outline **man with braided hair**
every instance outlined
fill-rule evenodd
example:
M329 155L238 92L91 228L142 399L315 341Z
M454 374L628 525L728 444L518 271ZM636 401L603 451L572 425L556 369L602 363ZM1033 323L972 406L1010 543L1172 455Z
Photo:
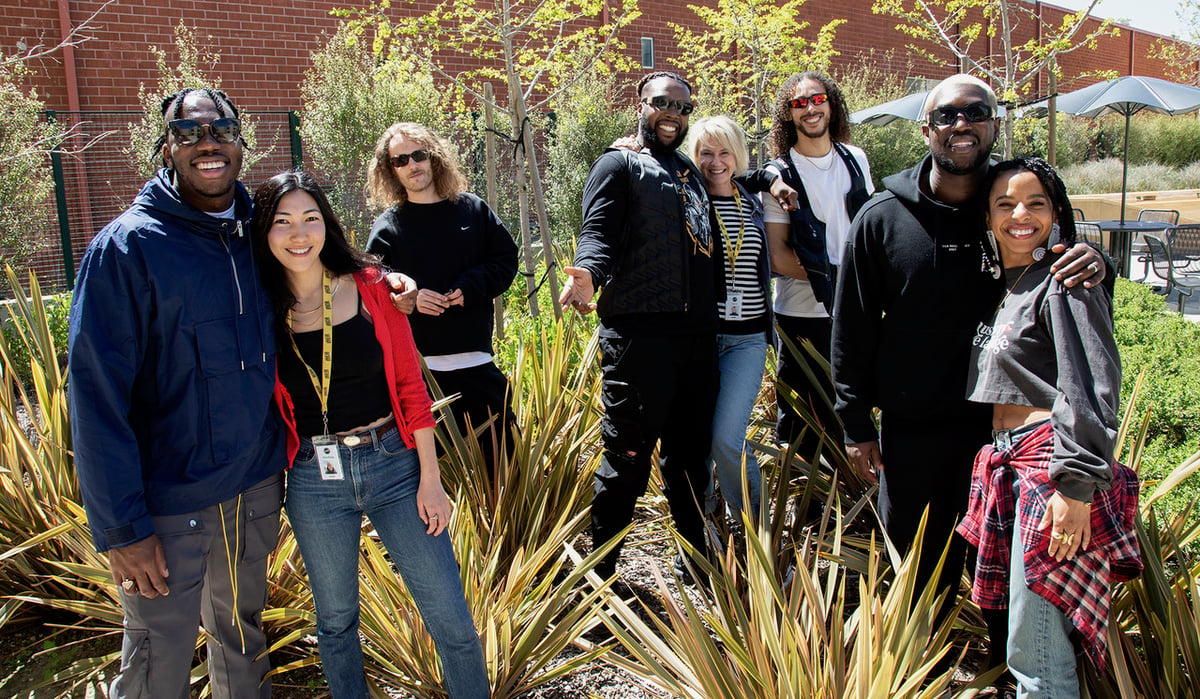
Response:
M718 296L708 198L702 175L689 158L677 152L685 137L693 106L691 84L675 73L659 72L646 75L637 87L640 101L636 143L608 149L591 167L583 194L583 223L573 266L564 268L568 277L559 301L583 314L597 309L601 322L598 333L602 356L604 417L602 422L603 456L595 475L591 517L593 543L597 547L620 535L632 519L636 501L646 490L655 442L660 442L660 471L675 526L701 557L707 549L701 509L709 479L708 460L718 385ZM773 195L784 200L788 191L776 175L758 171L750 191L760 191L775 180ZM620 542L596 568L605 578L615 574ZM676 571L683 574L682 558L676 557ZM603 290L596 303L592 302L598 288Z
M107 554L125 615L121 670L111 689L111 697L187 697L197 627L202 624L207 637L210 686L214 697L269 697L267 645L260 621L266 598L266 558L277 542L285 451L284 431L272 398L275 382L275 341L270 300L263 291L244 227L252 215L250 198L239 180L243 146L237 109L220 90L186 88L162 101L163 135L155 147L165 165L142 189L131 206L95 236L82 261L71 309L69 342L70 400L75 459L82 497L96 549Z

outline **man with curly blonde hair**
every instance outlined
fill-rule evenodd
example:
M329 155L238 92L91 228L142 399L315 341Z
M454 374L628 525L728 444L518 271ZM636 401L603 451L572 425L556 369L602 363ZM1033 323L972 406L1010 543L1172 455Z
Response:
M510 441L513 418L507 378L493 362L491 338L493 329L492 299L506 291L517 272L517 248L511 235L485 201L466 191L467 181L460 168L455 146L426 126L408 121L391 125L378 140L368 170L367 192L370 203L387 209L376 219L366 248L391 269L411 276L416 282L415 303L407 308L400 302L397 307L408 313L416 345L445 396L460 395L449 407L460 429L466 431L492 424L478 439L487 467L495 474L499 445Z

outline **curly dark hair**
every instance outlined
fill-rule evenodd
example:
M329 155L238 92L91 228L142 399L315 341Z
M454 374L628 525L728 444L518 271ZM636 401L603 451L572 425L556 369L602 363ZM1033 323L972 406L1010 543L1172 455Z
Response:
M1055 216L1055 222L1058 226L1059 241L1069 248L1077 242L1077 234L1073 210L1065 185L1053 167L1041 157L1019 157L994 164L989 171L982 190L985 197L989 199L993 186L1001 177L1018 172L1030 172L1038 179L1050 200ZM985 245L984 250L989 262L996 263L1000 261L992 258L990 246Z
M167 141L169 131L166 127L166 123L172 120L181 118L185 100L191 93L200 93L212 101L221 117L228 118L239 118L239 112L237 108L223 91L208 86L198 88L185 88L163 98L160 105L160 109L163 120L163 132L155 142L150 154L151 160L157 155L161 155L163 147ZM246 144L244 139L240 139L243 148ZM162 164L166 166L165 157Z
M821 71L807 71L790 77L779 87L773 113L774 122L769 137L770 150L773 157L783 157L798 141L797 131L792 119L790 103L799 83L806 79L811 79L821 84L823 89L828 96L831 113L830 117L829 134L832 141L848 144L852 138L848 111L845 99L839 85L830 77Z
M301 170L291 170L275 175L261 184L254 193L254 211L250 226L252 246L263 284L271 299L279 338L285 338L289 330L286 317L296 300L288 285L283 266L270 250L268 235L280 201L286 195L295 191L305 191L316 201L325 225L325 240L319 256L322 265L335 275L348 274L379 266L379 258L352 247L322 188L310 174Z

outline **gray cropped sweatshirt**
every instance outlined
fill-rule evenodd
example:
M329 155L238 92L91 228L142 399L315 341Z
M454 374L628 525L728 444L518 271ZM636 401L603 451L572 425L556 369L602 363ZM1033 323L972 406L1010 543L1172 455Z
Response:
M1028 267L1005 269L1007 292L991 323L980 323L974 337L967 399L982 403L1023 405L1050 410L1055 443L1049 474L1063 495L1089 503L1096 492L1108 489L1111 479L1111 462L1117 431L1121 375L1118 351L1114 340L1111 299L1104 288L1066 287L1051 276L1050 267L1056 256L1050 255Z

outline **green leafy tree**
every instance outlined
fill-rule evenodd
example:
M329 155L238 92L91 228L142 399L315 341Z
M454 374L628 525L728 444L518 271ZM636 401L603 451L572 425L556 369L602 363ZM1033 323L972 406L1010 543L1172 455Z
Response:
M42 120L39 115L46 108L35 89L26 86L34 71L33 66L64 48L85 43L96 18L114 0L107 0L57 44L17 42L16 51L9 54L0 53L0 266L6 264L18 269L25 268L36 253L47 247L48 235L54 227L48 201L54 187L50 161L50 151L66 154L78 153L109 134L101 133L88 140L81 140L73 127L65 129L54 123Z
M323 48L312 55L313 66L305 75L301 88L303 103L300 130L305 142L305 148L315 171L321 174L335 210L346 229L365 243L365 233L369 232L372 220L364 195L366 171L376 141L385 128L398 121L423 123L441 133L454 123L449 113L452 99L435 86L432 75L416 58L401 51L395 51L385 58L377 59L370 45L359 41L358 35L343 24Z
M149 51L155 57L158 79L154 87L147 87L145 83L139 83L138 100L143 111L140 122L129 124L130 134L128 145L123 148L123 152L139 175L148 180L162 166L161 157L154 149L154 144L163 132L161 105L163 98L187 87L211 87L220 90L220 80L216 73L221 54L210 51L201 41L213 37L200 37L181 20L174 30L175 46L179 59L173 66L166 49L150 46ZM270 154L273 148L262 151L256 149L256 120L243 113L240 118L243 138L246 142L243 159L243 172L247 171L263 158Z
M699 32L671 22L681 54L675 63L695 85L701 110L707 114L727 114L735 118L756 138L763 138L770 128L775 91L788 75L810 69L828 70L832 59L839 54L832 48L837 29L846 19L835 19L820 28L813 40L803 36L811 23L799 20L805 0L789 0L780 6L777 0L719 0L715 8L697 5L688 6L707 27L707 31Z
M1179 7L1175 13L1183 30L1175 34L1184 40L1156 40L1149 53L1150 57L1165 61L1168 65L1167 75L1170 79L1192 85L1200 86L1200 0L1181 0Z
M1104 19L1093 31L1085 29L1090 13L1100 0L1090 0L1087 7L1074 14L1066 14L1057 26L1040 17L1040 6L1016 0L874 0L872 13L893 16L899 20L896 29L914 39L907 47L916 54L938 64L956 67L959 71L977 75L992 85L1003 103L1016 104L1023 100L1036 77L1046 70L1061 78L1056 58L1083 48L1095 49L1099 37L1119 35L1119 30L1110 19ZM983 53L977 50L977 42L983 37L999 39L996 53ZM1011 155L1013 113L1010 109L1005 131L1005 156ZM1017 34L1028 34L1031 38L1020 42Z
M619 31L639 15L635 0L501 0L481 4L468 0L445 0L427 12L392 12L392 0L374 0L367 8L334 11L350 20L348 27L357 32L373 31L375 56L384 58L400 50L409 51L439 79L452 84L462 97L480 107L489 106L509 119L509 137L515 149L518 166L514 169L526 268L533 268L533 238L530 232L530 210L536 216L539 231L550 231L545 200L542 169L530 122L531 114L552 109L562 95L585 76L632 68L631 60L622 54L623 44L616 38ZM556 315L560 315L557 278L552 271L546 275ZM553 246L545 243L542 248L547 270L555 269ZM537 314L535 278L527 277L532 313ZM503 86L490 97L484 85L495 82ZM478 67L455 73L448 66L465 64Z
M43 122L38 115L45 107L34 90L27 91L21 87L21 80L28 70L22 62L10 62L0 55L0 263L19 268L27 267L32 257L47 245L47 235L54 227L48 212L47 202L54 188L48 152L59 142L59 135L51 124Z

